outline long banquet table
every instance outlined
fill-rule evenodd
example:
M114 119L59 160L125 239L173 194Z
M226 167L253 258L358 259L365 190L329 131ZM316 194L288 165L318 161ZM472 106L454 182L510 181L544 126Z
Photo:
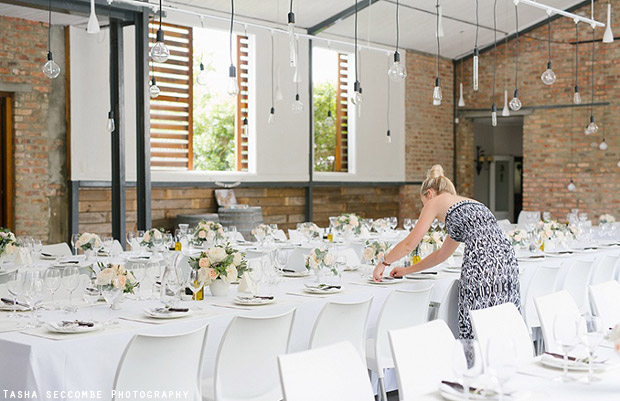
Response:
M450 283L458 278L460 274L445 272L440 265L434 269L440 272L437 276L423 280L404 279L397 284L381 285L369 283L358 271L344 272L342 278L343 291L339 294L317 296L302 293L304 283L315 282L315 278L283 278L280 284L272 288L277 301L269 306L241 307L233 304L232 299L237 293L236 287L232 286L228 297L216 298L207 295L203 301L184 301L193 311L192 315L181 319L158 321L145 318L141 312L146 307L158 305L160 301L150 300L140 301L126 299L119 311L112 311L104 304L79 308L77 318L114 322L101 331L77 335L61 335L49 333L43 328L27 330L10 326L14 321L0 315L0 398L7 398L11 391L30 391L30 395L23 393L21 399L66 400L92 400L102 393L102 399L109 399L117 366L123 351L133 336L138 333L167 334L186 332L206 324L209 326L203 373L205 378L213 376L216 352L225 329L235 315L257 316L278 314L295 308L296 312L289 348L290 352L306 350L313 325L322 307L329 301L352 302L373 298L368 324L368 336L373 337L378 315L387 296L393 289L411 289L433 285L431 300L440 303ZM618 399L620 392L620 369L606 373L604 382L573 390L571 386L552 385L547 378L519 375L515 379L520 385L532 387L533 399L584 399L577 396L585 387L593 396L588 399ZM537 266L563 263L577 258L590 259L606 254L619 254L619 247L600 249L594 252L576 254L569 258L548 258L520 264L523 295L530 276ZM42 321L56 321L76 318L61 311L43 311ZM387 385L388 389L396 388L394 377L390 375ZM27 319L16 319L23 322Z

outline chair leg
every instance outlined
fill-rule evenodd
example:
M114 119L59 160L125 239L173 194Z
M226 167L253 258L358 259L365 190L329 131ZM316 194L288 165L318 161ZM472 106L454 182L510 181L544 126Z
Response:
M384 401L388 401L385 386L384 379L385 378L381 377L379 378L379 382L381 398Z

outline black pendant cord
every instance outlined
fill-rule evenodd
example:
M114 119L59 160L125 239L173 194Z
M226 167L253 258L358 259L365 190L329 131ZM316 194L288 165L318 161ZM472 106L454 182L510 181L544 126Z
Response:
M475 47L476 49L478 44L479 26L479 0L476 0L475 3L475 15L476 21L475 40Z
M551 21L550 18L550 14L548 14L548 62L550 65L551 61L551 29L550 25Z
M160 0L159 3L159 29L161 32L162 28L162 13L163 15L162 6L162 0Z
M274 38L273 31L271 31L271 109L275 108L274 107Z
M492 103L494 107L495 105L495 97L496 81L497 59L497 33L496 24L497 26L496 12L497 0L494 0L493 18L494 20L494 59L493 78L492 99Z
M233 35L234 19L234 0L231 0L231 18L230 22L229 39L229 53L231 66L234 65L233 60L233 48L232 39Z
M293 0L291 0L290 3L290 7L289 12L292 13L293 13Z
M578 25L577 23L575 25L576 29L576 33L575 54L575 87L577 91L578 86L579 66L579 32Z
M154 63L152 57L149 57L149 64L151 72L152 77L152 81L155 80L155 77L154 72L155 74L154 67ZM152 36L153 34L153 26L154 25L150 24L151 25L149 29L151 34ZM150 38L149 41L150 43Z
M439 0L437 0L436 3L436 35L437 45L436 66L436 75L437 79L439 77L440 65L440 48L439 27Z
M48 53L51 53L51 17L52 11L51 0L49 0L49 4L48 21Z
M390 80L388 75L387 82L387 110L386 114L387 128L388 135L390 135L390 101L391 95ZM388 55L388 67L389 69L390 62L390 58Z
M399 23L399 0L396 0L396 43L395 52L398 53L399 47L399 38L400 34Z
M515 63L515 93L517 93L518 89L518 76L519 54L519 24L518 7L519 6L515 5L515 11L516 33L516 40L515 44L516 48Z
M355 17L354 22L355 28L354 26L355 32L354 36L355 54L355 81L359 81L358 72L358 2L359 1L355 0Z
M591 61L591 99L590 112L590 116L593 117L593 106L595 94L595 86L594 71L595 49L595 31L593 27L592 32L592 40Z

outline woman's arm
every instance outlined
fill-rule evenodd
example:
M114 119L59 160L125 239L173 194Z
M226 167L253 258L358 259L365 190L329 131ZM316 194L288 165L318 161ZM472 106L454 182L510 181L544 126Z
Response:
M404 275L421 271L437 265L445 261L449 257L450 257L457 248L459 243L448 236L447 235L441 248L431 254L414 265L406 267L394 267L390 273L390 276L395 277L400 277Z
M404 239L397 244L384 258L385 263L391 264L399 260L403 257L412 252L426 233L437 215L437 208L436 203L432 199L423 208L417 223L411 233ZM374 281L381 281L385 267L384 263L379 263L375 268L373 272L373 277Z

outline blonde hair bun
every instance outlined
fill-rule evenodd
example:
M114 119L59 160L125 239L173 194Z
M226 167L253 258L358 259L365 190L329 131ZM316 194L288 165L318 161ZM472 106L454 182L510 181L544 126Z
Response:
M453 183L444 175L444 170L442 166L438 164L432 166L428 172L426 180L423 183L420 189L420 193L424 196L430 189L434 190L437 194L448 193L456 195L456 190Z
M438 164L432 166L430 170L428 171L427 178L431 178L432 179L445 176L444 175L444 170L442 166Z

